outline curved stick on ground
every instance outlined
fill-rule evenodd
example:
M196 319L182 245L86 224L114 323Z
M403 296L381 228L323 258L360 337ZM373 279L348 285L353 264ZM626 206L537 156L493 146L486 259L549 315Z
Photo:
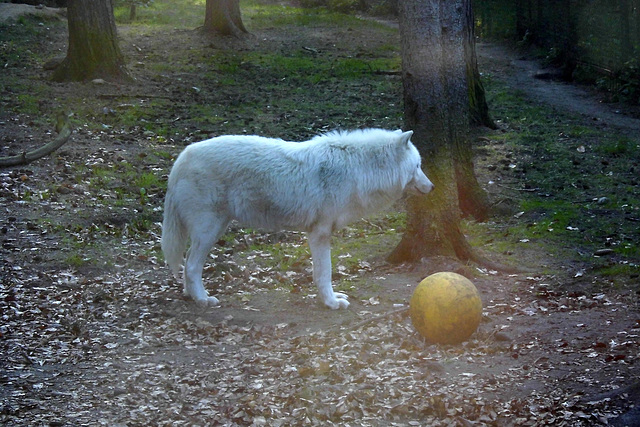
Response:
M26 164L43 157L53 152L62 146L69 140L72 133L72 130L68 121L68 117L64 114L60 114L57 121L56 130L60 133L55 139L39 148L29 152L24 152L18 155L5 157L0 157L0 168Z

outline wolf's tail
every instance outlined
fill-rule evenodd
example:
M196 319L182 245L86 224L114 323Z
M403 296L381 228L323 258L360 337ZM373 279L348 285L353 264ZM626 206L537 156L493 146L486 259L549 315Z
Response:
M169 188L165 199L164 216L162 230L162 234L161 245L165 260L175 276L177 277L184 258L184 254L187 244L188 238L185 226L181 219L178 208L178 202L175 198L174 192Z

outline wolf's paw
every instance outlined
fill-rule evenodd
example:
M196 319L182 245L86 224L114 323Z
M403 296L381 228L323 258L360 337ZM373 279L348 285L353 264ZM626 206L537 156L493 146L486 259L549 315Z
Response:
M215 297L211 296L209 296L203 299L195 300L195 302L198 306L203 307L214 307L219 305L220 304L219 300Z
M348 295L341 293L334 293L334 298L324 302L326 306L332 309L344 309L348 308L350 304L348 301Z

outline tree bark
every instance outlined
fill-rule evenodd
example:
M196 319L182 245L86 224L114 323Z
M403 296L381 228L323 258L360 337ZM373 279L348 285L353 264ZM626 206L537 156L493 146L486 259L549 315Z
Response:
M231 35L236 37L240 37L248 32L243 24L239 4L239 0L206 0L206 6L204 30L207 32L212 32L224 35Z
M458 140L454 148L455 165L459 203L463 216L471 216L478 221L486 221L489 216L489 202L485 191L480 187L474 171L473 156L473 148L469 137ZM464 35L464 47L471 122L475 125L483 125L493 129L497 128L489 114L489 109L486 101L485 92L480 76L477 60L475 44L474 18L471 0L465 1L465 8L463 29Z
M473 153L471 143L468 135L466 140L460 140L456 141L453 154L455 160L454 164L455 170L455 174L459 205L461 212L464 217L473 217L476 221L483 222L489 218L490 210L489 200L487 194L478 183L473 162Z
M524 40L527 35L528 31L530 14L529 10L530 8L530 0L515 0L516 16L516 40L520 41Z
M413 140L421 154L429 177L436 187L427 197L411 197L408 201L407 228L400 243L389 257L390 262L416 261L422 258L436 255L453 256L463 260L474 259L474 254L460 228L460 211L456 167L461 147L469 143L469 106L465 47L465 0L404 0L399 3L405 113L405 127L414 131Z
M67 57L56 69L52 77L54 81L80 81L97 78L102 78L110 80L127 80L129 76L125 69L123 57L118 44L112 0L70 0L68 6L68 13L69 43Z
M466 20L464 25L465 31L465 44L464 44L467 69L467 78L469 86L469 94L471 118L472 123L478 125L486 126L492 129L497 128L489 114L489 108L486 100L484 87L482 83L478 67L475 38L475 23L474 14L471 1L467 1L465 6L466 8L464 16Z

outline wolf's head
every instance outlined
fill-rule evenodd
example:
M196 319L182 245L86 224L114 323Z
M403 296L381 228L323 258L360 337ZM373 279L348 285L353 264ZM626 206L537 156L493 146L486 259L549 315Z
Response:
M413 135L413 131L409 131L402 133L401 131L397 131L399 134L399 144L409 151L407 158L403 162L403 166L407 167L408 177L408 181L403 190L418 194L428 194L435 186L424 173L422 169L420 153L410 140L411 136Z

